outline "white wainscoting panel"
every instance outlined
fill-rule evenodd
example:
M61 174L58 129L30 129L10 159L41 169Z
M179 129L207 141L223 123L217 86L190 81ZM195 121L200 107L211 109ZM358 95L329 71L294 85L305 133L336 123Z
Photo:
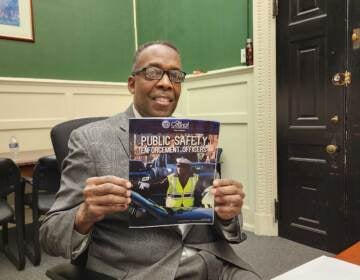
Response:
M0 152L8 152L8 143L11 136L15 136L18 140L21 150L27 150L46 149L51 148L50 135L49 137L50 130L54 125L69 119L92 116L110 116L122 111L130 104L132 97L128 92L126 83L118 83L83 81L72 81L37 79L7 78L3 76L0 80Z

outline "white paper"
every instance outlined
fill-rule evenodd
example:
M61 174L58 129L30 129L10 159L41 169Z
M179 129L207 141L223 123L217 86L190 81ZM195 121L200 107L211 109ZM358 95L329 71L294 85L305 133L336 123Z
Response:
M354 264L330 257L322 256L315 259L272 279L273 280L322 280L324 279L329 280L360 280L360 266Z

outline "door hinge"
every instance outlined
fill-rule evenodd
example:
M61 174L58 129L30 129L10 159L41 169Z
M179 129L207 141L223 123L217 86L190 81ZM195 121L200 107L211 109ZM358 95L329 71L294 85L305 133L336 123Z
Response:
M275 220L275 222L278 222L280 218L280 214L279 203L278 199L275 199L274 202Z
M351 72L350 72L346 70L344 73L337 73L333 76L332 81L332 83L336 86L343 86L348 87L351 83L352 76Z
M278 16L279 15L279 11L278 0L273 0L273 16L274 18Z

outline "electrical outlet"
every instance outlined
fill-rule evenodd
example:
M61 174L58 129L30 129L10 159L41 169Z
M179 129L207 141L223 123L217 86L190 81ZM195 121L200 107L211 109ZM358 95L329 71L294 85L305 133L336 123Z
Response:
M246 50L245 49L241 49L241 51L240 62L243 64L247 63L246 62Z

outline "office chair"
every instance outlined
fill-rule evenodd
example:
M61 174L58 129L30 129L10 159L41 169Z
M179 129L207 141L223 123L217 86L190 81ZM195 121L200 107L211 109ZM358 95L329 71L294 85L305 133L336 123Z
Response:
M32 218L33 222L32 227L31 242L33 246L29 246L29 242L25 242L25 254L34 265L39 265L41 260L41 249L39 239L40 216L48 212L55 201L55 197L60 185L60 178L61 176L55 155L51 155L49 156L45 156L39 159L33 171L33 175L32 179L27 178L26 181L32 185L32 193L25 194L24 199L24 204L29 206L32 210ZM28 235L25 233L25 239L28 239ZM24 226L24 231L28 230Z
M81 118L67 121L59 124L53 127L50 133L52 143L53 147L56 157L59 168L61 171L61 166L63 161L68 153L68 141L70 137L71 132L75 129L89 123L105 119L108 117L89 117L87 118Z
M47 270L46 274L50 279L57 280L70 280L81 279L98 280L102 279L107 280L113 280L116 278L90 270L86 268L87 256L88 253L86 249L83 253L74 260L69 263L60 264ZM64 122L59 124L52 128L51 133L51 139L59 168L61 169L62 163L68 153L68 142L70 135L73 130L82 126L89 123L105 119L107 117L92 117L86 118L76 119Z
M23 204L23 195L25 183L21 177L19 168L16 165L11 159L1 158L0 161L0 223L2 227L2 242L4 252L10 261L15 265L18 270L24 269L25 265L25 260L23 238L24 231L23 230L24 221ZM9 245L9 240L8 223L15 223L16 229L17 257ZM8 196L11 192L15 194L15 214L13 209L8 202Z

